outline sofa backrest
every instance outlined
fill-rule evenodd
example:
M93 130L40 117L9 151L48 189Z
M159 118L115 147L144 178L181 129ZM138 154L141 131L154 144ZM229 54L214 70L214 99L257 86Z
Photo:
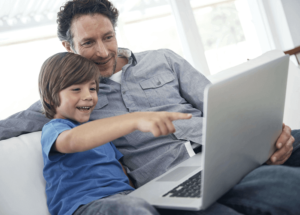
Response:
M46 185L43 175L43 162L40 139L41 137L41 132L35 132L0 141L0 214L7 215L22 215L26 214L35 215L49 215L49 214L46 202L45 185Z

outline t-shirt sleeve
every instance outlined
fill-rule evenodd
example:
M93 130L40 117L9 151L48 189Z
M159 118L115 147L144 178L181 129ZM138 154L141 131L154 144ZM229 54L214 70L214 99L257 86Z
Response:
M61 157L65 155L66 154L61 153L51 150L53 145L60 134L64 131L72 129L73 128L69 125L65 123L58 121L51 121L44 126L42 130L42 135L41 139L43 156L47 158L48 160L52 161L56 161L60 159Z
M120 151L119 153L119 149L118 151L115 146L111 141L110 144L112 147L115 153L117 161L118 160L120 160L123 156L123 155Z

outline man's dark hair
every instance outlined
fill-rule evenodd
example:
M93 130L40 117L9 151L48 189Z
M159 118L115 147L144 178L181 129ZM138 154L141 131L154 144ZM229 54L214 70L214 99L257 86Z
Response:
M99 72L98 68L95 63L79 55L67 52L61 52L63 53L58 53L48 58L43 64L40 71L39 78L39 89L40 99L43 107L43 111L47 118L53 119L56 113L56 108L60 106L59 92L75 84L80 84L84 83L88 81L95 80L96 84L96 89L98 93L99 87Z
M60 40L69 42L70 46L74 51L73 36L71 30L71 25L74 18L78 18L83 15L88 15L101 14L107 17L111 22L114 30L117 24L118 15L119 15L118 11L109 0L72 0L66 2L64 6L61 7L59 13L58 11L57 20L58 28L57 33Z

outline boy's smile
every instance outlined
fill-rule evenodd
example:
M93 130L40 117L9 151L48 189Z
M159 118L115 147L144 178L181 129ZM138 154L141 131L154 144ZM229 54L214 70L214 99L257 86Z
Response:
M93 80L85 83L73 85L59 92L60 106L56 108L56 114L54 118L69 119L76 121L80 123L88 122L91 113L97 103L98 99L96 89L96 82Z

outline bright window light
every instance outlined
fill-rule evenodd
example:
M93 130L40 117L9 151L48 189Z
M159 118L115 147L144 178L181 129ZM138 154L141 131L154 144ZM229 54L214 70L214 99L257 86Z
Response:
M248 5L246 0L212 1L210 5L208 0L205 6L202 1L190 0L194 13L194 14L202 40L204 46L206 58L208 63L211 75L244 62L245 62L249 59L256 57L262 54L261 51L254 26L251 20L251 16Z
M0 55L1 59L0 86L0 95L2 99L0 110L0 120L25 109L39 99L38 90L38 76L42 63L51 55L65 50L56 36L56 30L55 17L59 7L64 4L65 0L46 0L42 2L38 0L30 0L32 7L22 1L17 1L20 5L7 1L2 2L7 10L0 10ZM261 54L260 47L257 38L255 29L252 22L247 0L190 0L203 44L206 58L212 74L244 62ZM118 25L116 29L118 43L119 47L129 48L134 52L165 48L170 49L184 57L176 27L176 23L169 0L112 0L120 13ZM38 8L33 8L34 4ZM13 28L9 27L9 22ZM38 1L40 4L33 3Z

